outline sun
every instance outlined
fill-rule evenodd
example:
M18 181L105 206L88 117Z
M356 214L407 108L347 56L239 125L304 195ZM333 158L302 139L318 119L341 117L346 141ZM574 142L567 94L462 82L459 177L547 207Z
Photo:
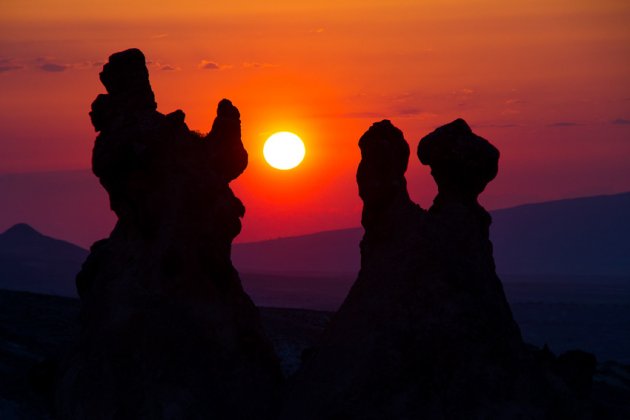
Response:
M294 133L284 131L272 134L265 143L263 149L263 154L266 161L274 168L282 170L287 170L295 168L303 161L305 154L305 147L303 141Z

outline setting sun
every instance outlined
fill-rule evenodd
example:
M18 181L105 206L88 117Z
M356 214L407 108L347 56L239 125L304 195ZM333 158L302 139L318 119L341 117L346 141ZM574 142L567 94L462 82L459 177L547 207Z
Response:
M296 167L303 161L305 154L305 147L303 142L296 134L289 132L277 132L270 136L265 143L263 150L263 154L266 161L274 168L282 170L288 170Z

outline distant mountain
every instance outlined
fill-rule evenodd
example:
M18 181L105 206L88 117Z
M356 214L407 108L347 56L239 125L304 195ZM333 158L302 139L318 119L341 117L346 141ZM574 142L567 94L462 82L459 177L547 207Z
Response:
M610 276L630 278L630 193L563 200L521 206L492 212L493 220L491 232L497 269L506 283L551 283L575 284L577 277L582 277L585 282L604 281L603 277ZM359 243L363 234L361 227L258 242L233 245L232 258L235 266L240 271L244 286L257 303L281 307L284 300L300 307L334 309L340 303L356 276L360 263ZM69 243L42 235L28 225L17 224L0 235L0 288L71 296L75 296L74 279L89 251Z
M67 242L51 238L41 234L27 224L17 224L0 235L0 288L5 289L28 291L66 296L76 296L74 279L89 251Z
M363 234L363 228L353 228L349 229L327 231L301 236L282 238L258 242L234 244L232 248L232 260L237 269L242 272L271 273L290 273L311 275L318 274L356 274L360 264L360 255L359 244Z
M548 275L581 276L603 275L616 276L630 276L630 193L562 200L521 206L493 211L491 233L497 270L500 274L521 275ZM316 274L357 273L360 265L359 242L364 232L360 227L245 244L233 245L233 262L241 272Z
M89 170L38 172L14 174L0 174L0 232L23 220L31 225L40 228L54 237L63 238L84 247L89 247L94 241L108 236L116 221L116 216L109 208L107 192L100 186L98 178Z
M494 254L498 272L506 274L533 275L569 275L580 276L591 275L630 276L630 192L621 194L570 199L525 205L492 212L493 222L491 229L491 237L494 247Z

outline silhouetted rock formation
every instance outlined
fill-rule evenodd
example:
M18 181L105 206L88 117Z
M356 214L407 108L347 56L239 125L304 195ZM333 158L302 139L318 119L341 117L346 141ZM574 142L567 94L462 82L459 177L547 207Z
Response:
M138 49L113 54L99 76L109 93L96 97L90 117L98 134L93 153L93 170L109 194L112 208L119 217L110 238L95 243L76 281L83 306L81 312L82 332L76 352L64 366L57 393L57 416L64 419L208 419L250 419L271 417L279 396L282 377L279 363L262 329L257 309L243 290L230 258L231 241L240 231L244 207L227 184L241 174L247 165L247 154L241 142L239 111L227 100L220 101L211 133L204 137L190 131L184 122L184 113L179 110L167 115L157 112L143 55Z
M484 190L486 185L496 177L498 170L499 151L486 140L474 134L465 121L460 118L451 123L438 128L420 141L418 148L418 156L422 164L430 166L432 175L438 186L438 194L434 206L445 201L453 203L470 204L477 203L477 196Z
M409 147L401 131L394 127L389 121L385 120L372 126L361 138L359 142L362 158L357 171L357 179L359 187L359 194L365 205L362 214L362 224L371 234L380 231L385 234L394 226L389 226L389 222L397 223L398 219L392 215L391 211L409 210L415 208L408 195L405 176L410 152Z
M589 411L578 405L571 391L538 356L524 345L496 274L488 232L491 217L477 202L477 196L496 175L499 153L490 143L474 134L463 120L458 120L438 129L421 140L418 152L421 162L429 165L440 190L434 204L427 212L409 200L404 176L409 155L409 148L401 132L388 121L377 122L360 139L362 158L357 174L360 195L364 203L362 222L366 232L361 243L361 268L357 281L318 346L306 358L304 366L294 379L282 415L283 419L456 419L570 418L588 415ZM586 386L579 380L574 380L581 391Z

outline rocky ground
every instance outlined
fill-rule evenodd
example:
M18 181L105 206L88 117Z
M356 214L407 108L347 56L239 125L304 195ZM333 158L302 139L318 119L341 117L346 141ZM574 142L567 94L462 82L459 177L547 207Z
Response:
M45 361L58 357L76 340L78 332L79 301L75 299L0 290L0 418L8 420L15 419L48 419L47 402L38 390L46 386L41 373L51 370ZM262 308L261 313L264 324L282 361L284 371L288 375L294 372L299 365L302 352L314 343L331 317L331 312L294 309ZM630 414L630 366L610 361L599 363L593 392L597 400L622 413Z
M78 339L79 327L78 319L80 303L78 299L0 290L0 419L48 419L47 408L48 404L41 391L46 391L46 377L53 367L49 361L59 358ZM283 369L287 375L294 372L299 364L302 351L312 345L330 318L331 313L296 309L261 308L261 312L264 325L272 339L276 351L282 360Z

